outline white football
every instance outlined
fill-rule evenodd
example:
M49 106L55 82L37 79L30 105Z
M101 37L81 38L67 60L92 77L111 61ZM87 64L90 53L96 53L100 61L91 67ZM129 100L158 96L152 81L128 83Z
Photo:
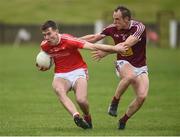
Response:
M37 56L36 59L36 63L37 63L39 67L48 68L50 68L52 66L53 62L52 58L49 56L51 55L49 55L45 52L44 51L40 51Z

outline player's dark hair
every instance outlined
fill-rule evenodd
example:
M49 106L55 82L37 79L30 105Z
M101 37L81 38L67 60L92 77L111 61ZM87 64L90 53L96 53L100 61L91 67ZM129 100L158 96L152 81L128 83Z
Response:
M130 10L123 6L119 6L113 11L118 12L116 11L120 10L122 14L122 18L129 17L129 21L131 18L131 14Z
M49 28L51 27L53 30L59 29L58 28L55 22L51 20L46 21L41 27L41 30L44 31Z

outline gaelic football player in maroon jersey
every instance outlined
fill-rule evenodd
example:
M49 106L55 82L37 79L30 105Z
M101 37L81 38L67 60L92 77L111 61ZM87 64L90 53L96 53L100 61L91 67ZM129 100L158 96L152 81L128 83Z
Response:
M88 35L81 38L90 42L95 42L100 40L107 36L111 36L117 46L117 44L124 46L126 46L129 48L125 53L121 53L117 54L117 58L116 65L117 74L121 79L118 85L109 107L108 110L108 114L112 116L117 116L117 111L119 102L123 94L131 84L133 88L136 96L127 109L124 115L119 119L118 126L119 129L124 129L126 125L127 120L135 114L140 108L143 104L147 96L149 87L148 69L146 63L146 30L144 25L140 22L131 19L131 14L130 10L123 6L119 6L114 10L113 17L113 23L105 28L101 33ZM94 59L99 60L110 53L98 50L93 52Z
M68 34L60 34L56 24L54 21L49 20L44 23L41 27L42 33L44 35L44 39L41 43L41 50L45 51L47 53L53 58L55 66L54 73L54 78L52 84L54 90L58 97L60 101L68 112L73 116L75 124L83 129L92 128L92 125L91 116L89 112L89 106L87 98L87 87L88 73L87 66L85 62L79 52L78 49L84 49L95 50L99 49L100 50L114 52L119 52L124 53L128 48L121 45L115 46L106 45L102 44L93 44L83 40L81 40L72 36ZM75 92L76 100L79 106L83 113L83 118L81 117L74 104L71 100L67 95L68 93L72 88ZM38 69L42 71L46 71L50 68L45 68L39 67L37 64Z

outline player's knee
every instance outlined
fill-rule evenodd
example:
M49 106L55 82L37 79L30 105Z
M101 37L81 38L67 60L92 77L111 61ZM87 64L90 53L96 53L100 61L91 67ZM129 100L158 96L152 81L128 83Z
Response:
M126 76L123 78L125 82L126 81L128 83L129 83L133 82L134 78L134 76L133 75L129 75L127 76Z
M77 97L76 99L79 105L80 104L87 104L87 100L84 98L79 98Z
M147 95L145 94L141 95L138 96L138 101L140 104L144 102L147 97Z
M63 98L64 95L65 97L65 91L63 89L59 88L54 88L54 90L57 96L60 96L58 97Z

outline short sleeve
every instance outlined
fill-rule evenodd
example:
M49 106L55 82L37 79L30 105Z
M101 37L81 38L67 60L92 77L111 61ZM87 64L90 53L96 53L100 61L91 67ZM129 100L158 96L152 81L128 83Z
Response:
M140 40L143 33L145 29L145 25L141 24L143 23L140 23L136 24L134 27L133 25L133 29L131 31L131 35L139 39Z

